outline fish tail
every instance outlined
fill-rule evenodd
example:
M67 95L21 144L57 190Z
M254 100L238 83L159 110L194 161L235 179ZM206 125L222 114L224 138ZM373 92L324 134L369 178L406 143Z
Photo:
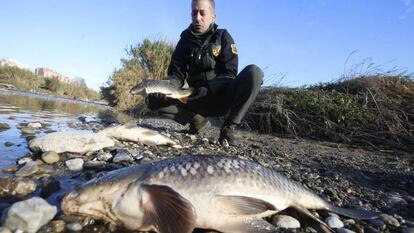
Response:
M356 209L352 209L342 208L337 206L331 205L328 206L327 210L338 214L341 215L352 218L364 220L373 219L379 218L382 213L370 211Z

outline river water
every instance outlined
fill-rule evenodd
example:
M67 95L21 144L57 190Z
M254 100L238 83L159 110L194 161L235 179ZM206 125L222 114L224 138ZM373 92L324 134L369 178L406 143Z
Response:
M92 103L81 101L30 93L21 91L0 89L0 124L7 124L10 128L6 130L0 128L0 171L5 168L15 164L16 159L30 153L26 139L27 136L22 134L19 125L23 123L38 122L44 125L48 125L47 130L54 131L72 130L67 123L80 116L90 117L94 117L101 111L108 109L108 107L102 104ZM41 130L36 132L35 136L39 136L45 134L45 130ZM0 172L0 177L6 175Z

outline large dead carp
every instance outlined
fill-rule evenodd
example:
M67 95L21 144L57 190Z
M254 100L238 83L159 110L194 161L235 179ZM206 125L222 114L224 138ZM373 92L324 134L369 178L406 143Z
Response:
M357 219L371 219L376 218L381 214L362 210L340 208L329 203L300 184L290 180L271 169L262 166L256 163L238 158L214 156L191 156L168 159L153 163L139 165L114 171L90 181L82 186L77 190L66 195L61 204L63 212L67 215L91 216L108 222L122 225L130 230L153 231L164 233L190 233L195 228L212 229L223 232L254 233L265 233L276 232L278 229L263 219L288 208L317 223L327 231L333 231L327 225L310 213L308 209L326 210Z

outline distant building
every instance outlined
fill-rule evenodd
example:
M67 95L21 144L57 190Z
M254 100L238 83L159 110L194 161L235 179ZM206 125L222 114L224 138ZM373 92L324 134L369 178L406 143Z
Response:
M35 69L35 74L44 77L55 78L62 82L67 83L74 83L74 81L68 77L65 76L47 67L41 67Z
M27 65L17 61L11 58L6 58L1 60L0 61L0 66L6 66L15 67L26 70L30 71L30 67Z

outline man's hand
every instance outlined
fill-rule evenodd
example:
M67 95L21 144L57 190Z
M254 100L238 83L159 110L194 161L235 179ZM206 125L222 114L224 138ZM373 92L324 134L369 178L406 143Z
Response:
M165 102L167 99L166 95L162 93L149 93L147 97L147 101L150 106L156 106L163 102Z
M187 100L190 101L191 101L207 96L209 93L209 91L207 87L201 87L196 89L195 89L191 95L189 96Z

